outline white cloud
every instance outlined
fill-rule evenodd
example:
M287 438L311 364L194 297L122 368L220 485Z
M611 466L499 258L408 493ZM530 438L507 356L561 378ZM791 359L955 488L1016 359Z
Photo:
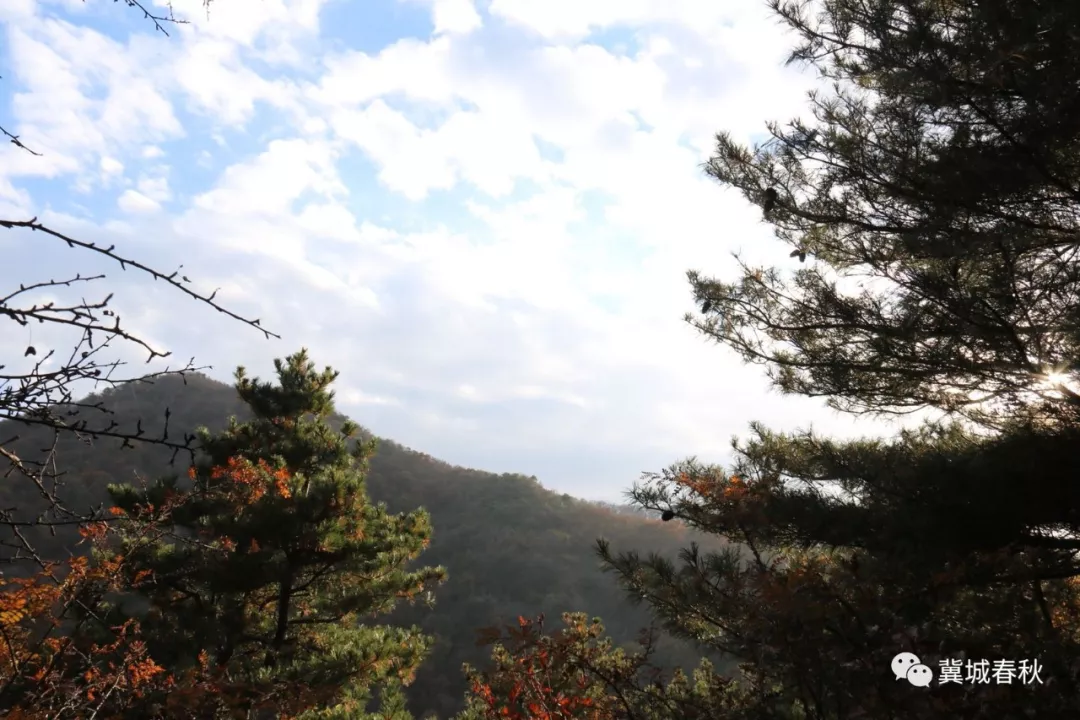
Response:
M16 187L7 179L0 176L0 217L10 218L29 215L30 199L29 194L24 190Z
M114 158L108 157L102 157L100 161L101 172L107 176L118 175L124 171L124 164Z
M100 167L116 162L113 153L144 141L181 136L182 130L165 95L165 90L154 85L153 56L143 38L136 37L128 44L118 43L93 30L49 17L10 27L8 33L16 86L23 90L12 96L16 130L42 157L16 152L6 170L10 175L36 175L48 177L81 171L91 159L104 158Z
M482 24L482 20L474 5L473 0L433 0L433 17L436 33L464 34L480 28Z
M34 16L36 0L8 0L0 5L0 21L8 22L23 21Z
M303 192L311 190L327 197L345 193L346 189L338 176L334 163L334 150L324 143L294 139L272 141L264 152L251 162L238 164L227 168L216 188L195 198L194 203L196 207L239 217L266 214L276 215L286 213Z
M768 21L764 8L756 4L731 0L712 2L697 0L595 0L585 3L572 0L553 0L543 3L536 3L529 0L492 0L488 9L490 14L529 29L549 39L574 39L594 31L617 27L645 30L675 26L692 29L703 36L736 37L757 29L760 24ZM775 45L778 31L775 27L766 39Z
M436 30L430 39L395 37L378 52L349 49L347 26L335 27L335 42L319 41L321 0L237 0L213 5L207 22L199 0L175 1L177 13L194 21L169 41L149 35L114 41L73 19L31 19L3 4L18 90L11 107L15 126L47 149L42 159L0 148L0 213L66 196L68 179L87 192L88 219L52 215L69 230L113 242L163 268L184 265L195 286L286 336L273 343L194 303L177 310L175 295L133 276L113 275L142 327L164 346L213 364L223 380L237 363L267 373L270 359L302 346L342 371L339 402L371 429L453 462L538 474L545 483L585 495L612 497L638 474L689 454L718 458L752 418L787 429L812 422L847 436L875 426L835 418L817 403L770 394L758 368L745 367L729 351L704 344L680 319L691 303L683 272L692 267L725 274L737 249L757 263L786 263L788 249L773 241L757 210L702 176L714 131L726 128L743 137L801 112L808 78L781 66L785 40L756 5L732 0L491 1L486 23L469 0L423 0ZM586 38L593 30L623 30L637 48L628 56ZM29 174L52 179L55 195L31 195L18 179ZM100 186L102 171L127 185L117 201ZM363 7L339 4L339 15L363 23ZM31 272L27 253L11 272Z
M228 39L196 37L189 39L175 69L180 84L186 93L193 108L227 125L243 125L253 116L256 102L263 101L280 108L292 108L295 90L289 81L270 81L243 65L238 47Z
M327 70L316 87L309 92L312 98L330 106L355 106L388 94L406 90L412 97L429 102L449 102L455 95L455 89L450 81L451 38L441 37L428 42L410 38L400 39L373 57L364 52L354 51L329 56L323 60Z
M222 39L249 48L269 35L283 37L315 33L319 26L319 13L328 0L232 0L212 5L212 13L207 14L204 0L154 0L154 6L165 9L172 9L177 17L187 20L190 24L176 29L181 33Z
M132 214L156 212L162 208L158 202L137 191L128 189L118 198L117 205L123 212Z
M369 405L400 405L399 401L394 398L367 394L360 390L348 388L343 390L339 389L336 391L339 399L349 404L358 406Z
M483 20L476 8L475 0L395 0L399 2L425 6L430 13L435 35L451 34L464 35L479 29L483 26Z
M422 200L431 190L450 189L460 179L471 183L488 195L502 197L512 192L516 178L543 180L549 171L529 133L508 119L502 120L487 113L456 112L436 130L419 129L402 112L392 109L380 98L360 111L342 110L331 118L332 127L339 136L354 143L381 167L379 178L388 188L402 193L411 200Z
M153 177L143 176L138 180L137 185L139 193L156 202L164 202L168 201L173 197L166 177Z

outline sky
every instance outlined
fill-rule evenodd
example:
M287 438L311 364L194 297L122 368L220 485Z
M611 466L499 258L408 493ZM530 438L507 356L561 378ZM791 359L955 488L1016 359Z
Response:
M818 400L781 396L769 386L762 367L744 366L734 352L703 338L682 319L693 307L686 270L733 278L735 251L756 265L791 265L788 253L752 205L702 172L720 129L747 143L763 140L766 121L806 116L806 92L819 84L812 72L782 63L794 40L755 0L224 0L173 0L174 13L191 23L160 33L135 10L109 0L3 0L0 5L0 124L42 155L0 148L0 219L38 219L71 236L103 243L166 272L182 265L193 286L283 336L271 340L148 278L98 261L39 234L0 229L0 289L69 272L104 272L126 325L182 361L190 357L225 382L238 364L266 378L275 359L306 346L317 363L338 369L338 408L375 433L456 465L537 476L544 486L585 498L617 501L639 476L690 456L721 463L753 419L780 430L813 429L843 437L892 432L888 424L836 414ZM20 368L27 343L63 345L51 329L10 326L0 336L0 364ZM164 13L165 0L142 0L151 11Z

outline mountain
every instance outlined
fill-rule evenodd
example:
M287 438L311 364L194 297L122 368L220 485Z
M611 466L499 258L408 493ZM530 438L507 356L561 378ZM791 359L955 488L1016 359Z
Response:
M392 621L419 625L437 637L437 645L409 691L414 715L448 717L459 709L465 688L461 663L485 664L490 649L475 645L475 629L544 613L555 620L563 611L581 611L602 617L612 638L630 646L649 622L647 610L632 606L612 578L601 573L593 548L597 537L607 537L616 549L655 552L672 558L693 541L707 550L719 548L717 539L692 532L677 522L663 523L638 509L581 500L545 489L536 478L512 474L498 475L451 465L381 438L368 475L369 494L395 512L424 507L430 512L435 531L431 547L421 558L422 563L447 567L450 580L436 591L434 608L421 605L402 607ZM134 427L138 421L149 437L160 434L168 407L170 436L176 439L200 426L220 430L232 415L244 420L246 409L230 386L193 373L185 378L167 377L150 384L128 385L85 400L102 404L122 427ZM115 441L86 442L65 436L56 447L57 465L64 472L62 494L73 508L85 509L107 503L106 485L181 473L185 467L169 465L170 451L146 444L124 449ZM15 507L31 518L42 506L38 490L9 477L0 488L0 507ZM27 426L2 423L0 437L20 436L9 448L26 457L40 456L52 437ZM48 557L62 557L82 549L73 530L67 533L30 532L34 545ZM696 665L701 653L677 640L664 637L656 660L667 667Z

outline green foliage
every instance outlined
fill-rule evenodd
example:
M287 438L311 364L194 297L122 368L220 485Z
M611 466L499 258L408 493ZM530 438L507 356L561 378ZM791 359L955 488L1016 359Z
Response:
M334 410L330 386L338 374L328 368L319 373L303 351L276 363L278 385L247 378L242 367L236 374L236 390L254 417L245 423L232 419L224 432L199 431L203 456L189 471L190 487L181 488L175 477L163 480L142 491L127 485L110 485L120 544L116 551L125 557L131 585L150 606L140 613L153 657L176 672L210 664L247 703L281 702L281 687L302 688L318 707L349 701L363 710L374 687L411 681L431 642L419 629L370 625L370 619L387 615L401 598L411 599L444 580L441 567L408 567L430 542L431 528L426 511L395 515L367 499L363 472L374 443L350 443L359 428L349 421L336 430L327 422ZM173 532L146 542L140 528L159 519L166 505Z
M791 58L813 64L834 87L810 98L815 124L770 125L770 141L748 149L723 132L707 172L756 203L799 260L794 269L746 267L734 283L689 274L702 315L688 319L703 333L765 367L781 391L826 399L839 410L888 414L932 409L941 419L887 441L836 442L808 433L776 434L756 425L729 469L687 462L646 478L632 493L637 504L653 512L666 510L704 532L722 535L748 552L687 550L677 563L599 543L600 556L636 601L644 602L672 633L743 660L737 701L712 712L720 718L979 718L1068 717L1080 703L1080 497L1075 489L1080 435L1080 263L1080 6L1073 2L837 0L823 4L774 0L772 7L801 40ZM1039 662L1042 683L1020 680L915 688L890 674L890 660L899 651L911 651L937 672L941 661ZM679 718L657 698L638 711ZM632 693L636 682L615 682Z
M371 498L395 514L426 507L434 528L430 547L424 552L425 563L447 567L450 577L434 594L434 610L423 603L399 604L385 622L396 627L418 626L435 641L413 684L403 689L417 718L436 713L444 719L461 710L466 684L460 669L465 662L480 666L490 658L487 648L476 647L474 629L574 607L603 617L616 646L637 648L638 631L652 622L647 610L627 605L618 586L600 572L600 565L589 549L599 535L621 548L652 549L672 559L692 539L713 550L722 546L723 540L694 532L681 523L662 523L627 508L610 508L552 493L532 478L518 475L496 475L450 465L386 440L379 440L377 453L370 457L365 486ZM254 417L234 389L198 374L123 387L86 401L101 402L120 428L135 430L138 417L145 433L160 434L162 409L169 408L171 433L181 433L205 425L215 433L227 430L230 415L243 422ZM107 484L126 481L135 489L147 487L141 477L159 475L172 456L167 449L136 445L125 449L107 441L90 444L63 437L57 451L65 469L64 495L79 509L101 508L100 516L112 522ZM87 551L74 527L59 526L54 535L46 530L23 529L45 557L62 558ZM666 668L696 666L701 653L687 644L665 636L657 639L654 662ZM25 483L0 484L0 502L31 516L44 507L38 493ZM6 428L4 436L21 435L15 446L29 452L49 439L31 430ZM335 414L328 422L339 429L346 419ZM361 443L372 439L372 434L361 429L356 436ZM191 487L183 472L177 483L181 490ZM734 667L716 657L722 672Z
M996 418L1058 410L1030 402L1048 372L1077 370L1080 345L1076 214L1080 127L1079 6L1067 0L1036 3L952 1L837 0L818 13L812 3L773 0L772 7L801 38L791 60L810 63L835 86L810 97L815 123L772 124L770 141L748 149L723 132L707 172L758 204L769 186L779 191L776 206L766 217L779 239L817 259L794 272L746 267L741 281L722 282L693 271L690 276L698 302L710 301L710 312L689 320L706 335L738 351L748 362L763 363L782 391L823 398L844 410L894 412L930 407L963 414L984 424L997 425Z

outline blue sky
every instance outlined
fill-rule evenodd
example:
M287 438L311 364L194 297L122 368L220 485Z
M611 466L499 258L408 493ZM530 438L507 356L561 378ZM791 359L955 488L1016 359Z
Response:
M271 342L136 275L105 267L126 320L160 346L214 367L210 374L225 381L238 363L266 375L272 359L306 345L316 361L338 367L340 408L373 431L448 461L498 472L534 473L547 487L589 498L616 499L639 475L690 455L723 461L732 435L744 433L751 419L785 430L809 426L844 436L884 427L837 416L819 403L771 392L760 368L744 367L730 351L707 343L680 319L693 308L684 273L691 267L730 277L733 251L761 265L791 262L754 207L702 175L715 132L724 129L747 141L760 138L765 122L801 116L813 77L781 64L790 42L761 3L737 0L214 0L208 18L200 0L173 0L176 13L192 22L163 36L135 12L109 0L6 0L0 7L0 123L44 155L36 159L7 146L0 152L0 218L38 217L60 231L107 242L157 267L183 266L199 289L223 288L219 297L284 336ZM0 286L85 265L81 257L41 238L4 230ZM27 340L17 332L0 341L0 361L18 367ZM42 330L36 343L64 342Z

